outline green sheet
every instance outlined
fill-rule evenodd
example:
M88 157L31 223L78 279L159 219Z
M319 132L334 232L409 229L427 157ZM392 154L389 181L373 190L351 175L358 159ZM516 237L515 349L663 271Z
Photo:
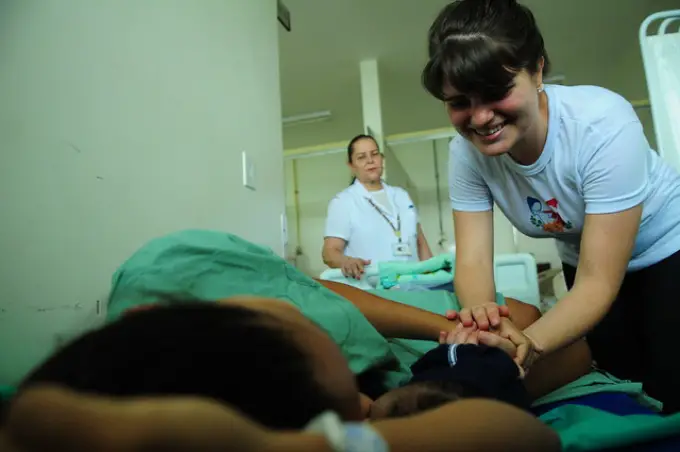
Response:
M552 428L559 434L562 444L563 451L570 452L593 451L617 447L630 446L644 442L649 442L680 434L680 414L666 417L642 415L619 416L586 406L566 405L550 411L541 416L541 420Z
M130 308L179 298L212 301L238 295L253 295L280 299L293 304L328 333L340 347L353 372L358 374L378 366L385 369L385 384L391 387L398 386L411 377L410 369L394 356L385 338L379 334L354 305L310 278L269 250L227 233L201 230L187 230L164 236L148 242L123 263L114 275L107 308L108 321L114 320Z

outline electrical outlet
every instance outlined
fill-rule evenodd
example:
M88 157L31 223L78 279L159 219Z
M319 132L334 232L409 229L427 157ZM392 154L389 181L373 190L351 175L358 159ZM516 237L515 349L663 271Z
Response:
M255 184L255 165L251 157L244 151L242 153L242 171L243 185L247 188L254 190L256 189Z

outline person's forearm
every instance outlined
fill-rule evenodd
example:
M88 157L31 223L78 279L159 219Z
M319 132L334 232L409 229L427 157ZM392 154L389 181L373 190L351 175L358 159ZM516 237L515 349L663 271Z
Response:
M431 259L433 256L433 254L420 225L418 225L417 245L418 249L418 256L420 261Z
M525 333L542 349L543 354L547 354L566 346L585 336L607 313L616 295L603 289L597 285L584 282L574 286L572 290L539 320L525 329Z
M388 337L409 339L438 340L440 332L452 330L457 326L457 322L449 320L444 316L383 298L349 285L335 282L319 280L322 285L353 303L366 318L383 336Z
M432 452L449 452L479 450L512 450L549 452L561 450L560 442L556 433L530 414L508 405L496 401L467 399L450 403L415 416L379 421L372 424L390 446L390 452L410 452L417 450Z
M418 243L418 256L420 261L424 261L432 258L433 254L430 248L428 243L425 241L423 241Z
M341 268L343 263L346 258L343 251L338 250L333 248L324 248L322 253L322 257L325 264L330 268Z
M301 452L332 452L335 450L329 444L326 438L322 434L302 432L277 433L266 448L257 452L288 452L292 451Z
M471 308L486 303L496 302L496 293L495 284L493 276L493 264L487 264L481 263L478 265L465 264L457 261L455 265L454 283L457 296L462 308Z
M574 343L562 349L548 355L534 364L524 380L525 387L533 400L548 394L591 372L592 368L592 357L588 346L585 340L579 340Z

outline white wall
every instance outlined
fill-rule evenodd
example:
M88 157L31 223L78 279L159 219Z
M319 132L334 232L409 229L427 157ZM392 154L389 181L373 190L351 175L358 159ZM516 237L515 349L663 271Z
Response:
M289 230L289 239L288 254L291 255L299 245L303 255L298 260L297 266L306 273L317 276L326 268L321 259L321 254L327 209L329 201L340 191L349 186L351 179L351 173L346 164L346 153L336 153L312 158L299 159L294 163L297 167L298 204L299 226L296 221L294 194L293 161L285 161L286 192L287 196L286 204Z
M284 210L283 173L276 6L275 0L244 1L240 0L4 0L0 16L0 147L0 219L0 383L13 382L45 356L58 340L69 336L95 317L96 300L104 300L113 271L136 249L152 237L184 228L209 228L233 232L283 253L280 218ZM241 186L241 150L248 150L256 164L257 191L250 191Z

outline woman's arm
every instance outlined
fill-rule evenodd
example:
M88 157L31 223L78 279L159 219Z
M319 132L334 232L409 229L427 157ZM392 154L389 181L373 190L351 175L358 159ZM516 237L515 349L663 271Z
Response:
M532 415L509 405L489 400L468 399L454 402L414 416L377 421L372 424L390 446L390 452L410 452L418 450L433 452L512 450L527 452L559 452L561 448L560 440L556 433Z
M487 303L495 303L495 289L493 265L493 198L479 167L481 162L477 157L478 152L461 136L456 136L450 144L449 171L449 194L452 206L456 248L455 277L456 292L463 308L471 308Z
M590 350L585 340L580 340L545 357L534 365L524 379L524 383L532 399L536 399L570 383L592 371L592 358ZM538 321L541 317L540 311L534 306L506 297L506 303L509 309L511 320L519 329L524 329ZM494 346L493 342L486 345ZM492 335L487 337L496 337Z
M456 249L455 270L455 281L456 293L463 308L474 308L482 304L495 302L495 288L493 262L493 211L469 212L453 211L455 234Z
M344 251L346 244L346 240L334 237L326 237L324 240L324 246L322 252L323 261L331 268L340 268L345 277L352 277L356 279L360 279L364 272L364 266L371 264L369 260L344 255Z
M419 223L417 226L417 240L418 256L420 261L428 260L433 257L431 249L423 232L422 228Z
M344 254L344 252L347 242L343 239L335 237L325 237L322 252L322 258L324 263L331 268L341 268L344 262L347 258Z
M12 405L0 434L0 449L4 452L39 452L54 450L65 452L131 452L158 451L195 452L221 450L280 452L293 450L301 452L333 452L322 435L296 432L281 433L269 430L249 420L227 406L212 401L191 397L146 398L126 399L86 395L53 387L31 388L20 395Z
M440 332L452 330L457 326L457 321L448 319L444 316L383 298L349 285L330 281L318 280L324 286L354 304L383 337L392 338L416 339L438 341Z
M642 206L638 206L622 212L613 214L586 215L581 244L581 251L574 285L570 292L539 320L525 330L526 334L542 348L546 354L572 343L586 334L605 316L618 293L630 259L641 218Z
M581 239L579 260L574 285L568 294L561 300L539 321L526 330L527 335L548 352L570 343L586 334L605 316L618 293L627 269L640 225L643 205L646 199L649 181L650 149L641 124L632 106L618 97L610 106L604 117L608 121L589 128L590 133L583 138L590 143L579 156L578 167L586 213Z
M49 450L72 452L189 451L193 452L223 450L250 450L262 452L306 451L324 452L333 450L322 435L304 432L275 432L250 421L227 406L196 398L152 398L127 400L81 395L65 390L35 388L20 396L13 406L5 429L0 432L0 445L5 452L35 452ZM531 415L514 407L493 401L474 399L458 401L415 416L374 422L371 426L384 438L392 452L410 452L417 450L449 452L479 450L513 450L550 452L560 450L559 438L553 431ZM488 426L493 424L493 433L489 434Z

